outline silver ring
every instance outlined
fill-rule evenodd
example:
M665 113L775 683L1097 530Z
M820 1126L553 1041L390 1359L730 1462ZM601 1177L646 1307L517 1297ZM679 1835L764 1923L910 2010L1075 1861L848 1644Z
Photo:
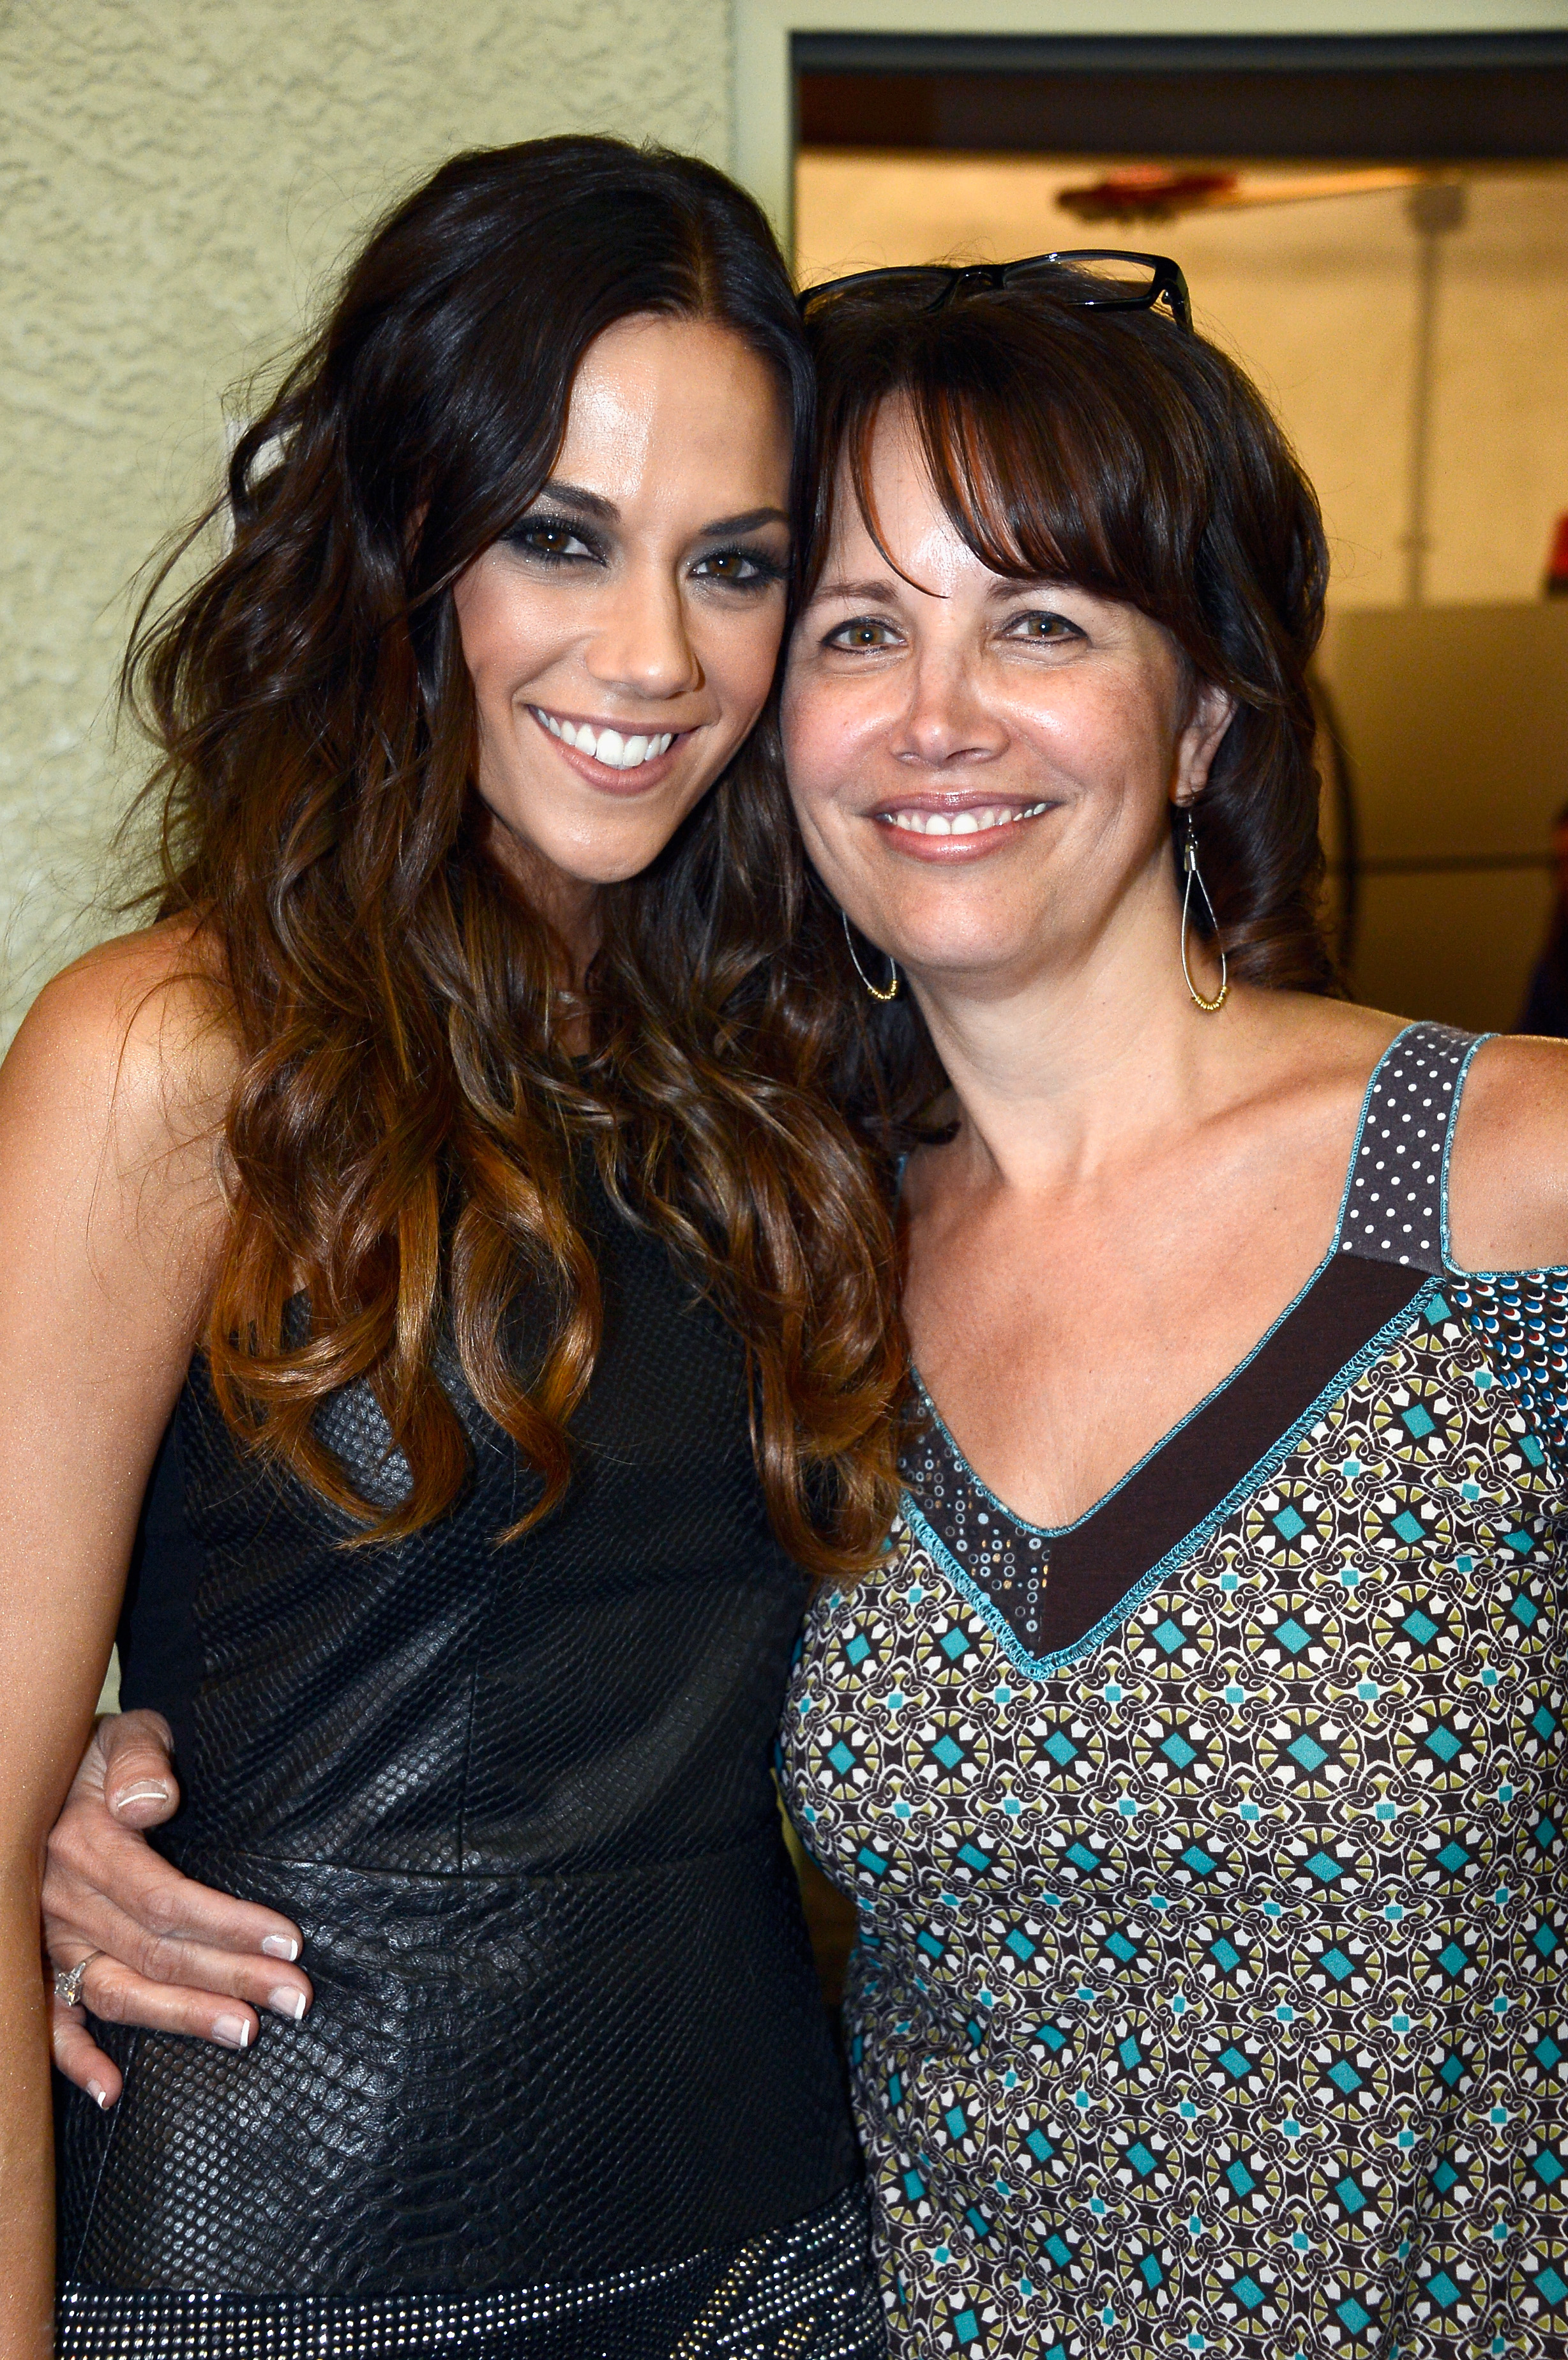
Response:
M55 1996L70 2007L80 2005L82 1979L87 1966L103 1952L92 1950L69 1970L56 1968L53 1972L53 1988Z

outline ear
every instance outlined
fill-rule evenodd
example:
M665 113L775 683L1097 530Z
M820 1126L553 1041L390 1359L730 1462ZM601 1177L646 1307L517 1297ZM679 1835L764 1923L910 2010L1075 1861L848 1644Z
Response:
M1192 805L1207 784L1211 766L1236 710L1236 698L1211 682L1199 682L1194 685L1188 719L1176 744L1171 794L1172 802L1183 808Z

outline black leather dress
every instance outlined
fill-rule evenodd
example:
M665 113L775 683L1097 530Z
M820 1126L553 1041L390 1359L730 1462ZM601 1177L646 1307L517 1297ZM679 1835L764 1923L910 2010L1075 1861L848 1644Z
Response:
M124 1701L158 1706L173 1721L186 1799L164 1848L188 1874L283 1910L302 1925L316 2003L299 2027L270 2016L245 2054L155 2033L97 2029L126 2072L125 2095L108 2116L74 2092L64 2101L60 2156L60 2351L65 2355L447 2353L466 2360L787 2354L802 2360L880 2352L852 2136L768 1767L804 1587L770 1536L749 1448L741 1346L649 1240L593 1192L605 1306L603 1351L573 1428L578 1468L563 1507L523 1540L496 1546L538 1479L464 1394L476 1473L458 1508L406 1544L349 1550L329 1509L237 1454L197 1362L156 1470L122 1643ZM402 1472L373 1400L355 1393L331 1404L326 1436L366 1486L397 1486Z

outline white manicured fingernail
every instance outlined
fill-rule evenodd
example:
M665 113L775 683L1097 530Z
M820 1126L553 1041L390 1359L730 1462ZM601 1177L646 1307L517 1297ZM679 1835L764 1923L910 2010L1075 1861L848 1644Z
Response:
M250 2027L247 2020L235 2016L223 2016L213 2021L212 2035L216 2041L234 2049L244 2050L247 2049L250 2041Z
M88 2093L94 2101L101 2110L106 2110L110 2103L106 2090L95 2081L90 2081L86 2086Z
M263 1939L260 1948L264 1955L293 1963L299 1955L299 1944L291 1939L278 1936L268 1936Z
M298 2023L301 2021L305 2013L306 2002L304 1994L284 1987L278 1987L269 1994L267 2004L270 2011Z
M167 1803L170 1797L170 1788L163 1782L146 1780L137 1783L115 1795L111 1807L117 1812L132 1804L146 1800Z

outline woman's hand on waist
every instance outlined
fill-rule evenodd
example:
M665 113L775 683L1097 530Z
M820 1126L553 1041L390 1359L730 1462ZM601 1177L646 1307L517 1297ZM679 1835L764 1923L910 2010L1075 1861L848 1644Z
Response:
M180 1802L167 1725L158 1714L139 1711L101 1719L49 1841L43 1902L46 1947L52 1968L67 1972L84 1960L80 2005L53 2002L53 2054L60 2072L106 2107L121 2095L122 2074L93 2039L86 2011L101 2020L188 2035L241 2049L256 2039L260 2010L299 2021L314 1997L310 1979L294 1962L302 1948L299 1928L277 1913L186 1879L150 1847L143 1831L169 1820Z

